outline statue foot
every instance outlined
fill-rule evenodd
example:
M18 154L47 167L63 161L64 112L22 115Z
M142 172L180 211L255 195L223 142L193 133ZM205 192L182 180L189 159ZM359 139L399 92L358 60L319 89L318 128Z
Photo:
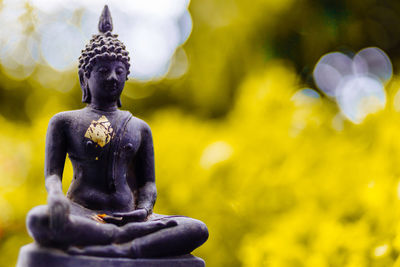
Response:
M91 256L112 257L135 258L136 258L136 255L134 255L134 251L132 251L131 246L133 245L129 244L109 244L111 245L97 246L88 246L80 248L76 247L72 247L68 248L67 252L71 255L80 255Z

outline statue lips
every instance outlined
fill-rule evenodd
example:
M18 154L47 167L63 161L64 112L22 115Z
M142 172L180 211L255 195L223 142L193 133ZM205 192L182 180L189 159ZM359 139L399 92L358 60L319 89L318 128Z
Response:
M118 91L119 87L118 84L115 80L115 83L114 81L112 82L108 82L105 87L108 92L115 94L115 93L119 93L119 89Z

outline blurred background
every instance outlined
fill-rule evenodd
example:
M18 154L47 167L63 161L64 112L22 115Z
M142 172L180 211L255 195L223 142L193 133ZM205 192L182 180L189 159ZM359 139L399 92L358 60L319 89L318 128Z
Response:
M76 0L2 0L0 6L0 187L0 266L15 266L20 246L32 242L25 229L25 215L32 207L46 203L43 172L45 134L49 119L57 112L83 108L77 72L78 56L97 28L98 18L105 3L109 5L114 20L114 31L129 48L132 63L131 76L122 95L123 108L148 122L152 129L154 138L158 197L154 212L166 214L181 214L200 219L208 225L211 238L193 254L205 259L209 266L400 266L400 81L398 72L400 64L400 2L371 0L191 0L80 1ZM65 193L72 178L71 164L67 159L63 182Z

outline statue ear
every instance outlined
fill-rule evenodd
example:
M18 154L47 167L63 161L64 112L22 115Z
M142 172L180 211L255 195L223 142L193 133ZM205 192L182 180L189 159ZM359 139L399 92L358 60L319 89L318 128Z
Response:
M88 85L87 79L83 70L79 70L79 76L80 86L82 90L82 102L85 103L90 103L90 93Z

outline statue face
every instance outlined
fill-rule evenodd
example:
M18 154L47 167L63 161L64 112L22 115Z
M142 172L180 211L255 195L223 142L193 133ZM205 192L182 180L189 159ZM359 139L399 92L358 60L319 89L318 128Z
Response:
M115 101L118 99L124 87L127 75L127 70L125 64L118 60L104 59L100 59L94 66L87 81L89 88L92 100L95 99L101 102L105 103Z

